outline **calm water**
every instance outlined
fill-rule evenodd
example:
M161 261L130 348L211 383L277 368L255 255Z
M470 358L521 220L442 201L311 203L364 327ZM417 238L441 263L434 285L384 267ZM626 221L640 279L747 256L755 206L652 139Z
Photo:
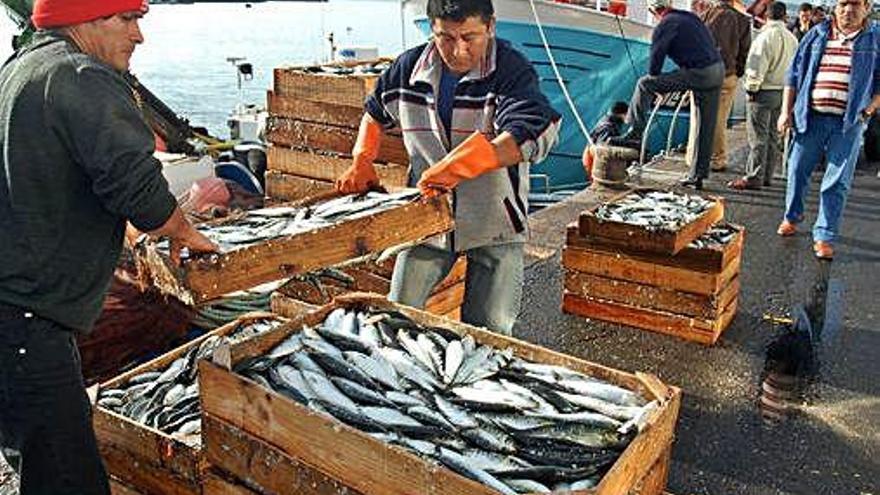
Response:
M245 57L254 67L254 80L244 83L244 102L265 104L265 92L271 87L272 69L286 64L307 63L329 59L331 49L326 35L333 32L339 46L375 46L382 55L394 55L403 48L399 2L388 0L332 0L326 3L300 2L276 2L254 3L250 9L242 3L171 5L153 5L141 25L146 41L136 51L132 59L132 72L152 91L179 114L189 119L193 124L207 127L213 134L223 137L228 135L226 119L239 100L235 70L226 57ZM11 52L8 41L15 30L13 23L0 14L0 56L7 57ZM408 18L404 23L406 44L410 47L422 39Z

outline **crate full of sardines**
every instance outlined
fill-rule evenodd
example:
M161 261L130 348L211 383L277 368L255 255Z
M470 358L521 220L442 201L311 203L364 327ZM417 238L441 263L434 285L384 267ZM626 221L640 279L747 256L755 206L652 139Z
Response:
M452 230L453 221L447 195L424 199L415 189L393 193L369 192L365 194L307 200L302 202L243 212L226 218L197 225L200 231L220 246L221 253L187 258L178 267L170 260L168 241L142 243L135 249L141 275L163 290L190 304L196 304L233 292L332 265L402 244L420 240Z
M597 243L669 255L676 254L709 230L711 226L724 218L724 206L722 198L712 197L707 198L668 191L641 189L626 193L606 203L581 213L579 217L578 228L581 236L591 238Z
M281 326L287 320L268 313L251 313L206 334L174 350L100 385L93 413L94 425L99 448L110 475L144 494L178 494L201 493L201 482L205 465L201 450L201 410L200 406L197 361L210 357L218 346L243 341Z
M680 391L647 374L622 372L393 303L376 295L352 294L337 298L333 303L247 342L218 349L213 360L200 362L205 454L209 463L264 493L395 495L487 495L533 493L561 490L593 494L660 494L664 488L672 439L680 403ZM323 475L335 480L337 486L311 485L307 480ZM258 467L269 462L273 469Z

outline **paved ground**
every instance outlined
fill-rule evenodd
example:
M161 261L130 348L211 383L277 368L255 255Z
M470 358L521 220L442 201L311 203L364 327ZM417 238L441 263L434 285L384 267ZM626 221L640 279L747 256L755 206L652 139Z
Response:
M718 174L707 184L708 192L727 196L728 218L747 227L739 313L718 344L710 348L661 335L565 315L560 311L561 273L558 248L564 224L574 219L581 208L595 201L581 195L571 203L536 215L531 264L527 271L525 305L516 335L542 345L624 370L653 372L665 381L683 388L684 400L674 448L669 490L678 494L831 494L880 495L880 331L877 295L880 284L880 182L874 170L859 173L850 197L836 260L831 265L813 260L808 233L789 240L774 235L784 195L784 183L759 192L729 194L722 185L736 174ZM824 279L829 283L829 322L833 312L843 313L839 333L819 348L820 363L818 382L810 389L810 400L797 405L792 418L771 428L764 424L756 407L767 347L783 330L761 319L766 312L778 314L809 298L813 284ZM742 149L733 158L734 167L745 157ZM814 219L816 203L814 197L809 210Z

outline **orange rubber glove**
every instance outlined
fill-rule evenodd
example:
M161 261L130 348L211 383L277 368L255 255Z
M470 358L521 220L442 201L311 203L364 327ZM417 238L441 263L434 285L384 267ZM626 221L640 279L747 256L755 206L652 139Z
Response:
M429 197L454 189L461 181L475 178L490 171L501 168L501 164L494 145L480 132L476 131L451 151L442 159L423 172L417 185L424 196Z
M352 151L353 159L352 165L336 180L335 187L338 192L345 194L362 193L380 185L380 181L372 164L378 155L383 131L381 125L365 113L361 122L357 139Z
M591 180L592 175L592 171L595 158L595 154L592 145L587 145L584 150L582 157L582 162L588 181Z

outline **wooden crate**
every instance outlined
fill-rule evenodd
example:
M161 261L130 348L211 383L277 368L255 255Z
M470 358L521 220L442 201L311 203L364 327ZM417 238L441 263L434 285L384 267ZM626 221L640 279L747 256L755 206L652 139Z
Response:
M403 206L382 211L373 215L345 221L329 226L271 240L214 256L191 259L178 267L152 243L137 248L137 259L143 276L149 276L155 286L189 304L196 304L228 293L253 287L268 282L329 266L397 245L426 238L449 231L454 226L448 195L442 195L427 199L423 198ZM239 217L230 217L217 223L233 222Z
M134 489L112 477L109 478L110 491L111 495L143 495L142 493Z
M353 283L348 285L327 277L321 279L323 292L308 280L293 280L279 288L273 301L273 312L289 317L294 317L293 313L305 307L318 307L331 302L334 297L353 292L369 292L385 296L390 290L394 259L390 259L391 268L370 262L342 268L341 271L353 279ZM448 274L434 289L426 302L425 310L438 315L446 315L454 312L463 304L467 266L466 257L462 256L455 263Z
M306 199L318 194L334 191L334 183L305 177L268 170L265 175L265 187L266 197L274 200L286 202L297 201Z
M352 107L363 108L367 96L373 92L379 75L338 75L323 73L312 73L303 71L303 67L287 67L274 69L273 87L275 94L291 99L328 103Z
M224 473L209 468L206 472L203 483L203 493L206 495L260 495L260 493L243 484L239 480L235 480L231 475Z
M574 222L568 225L566 231L566 246L600 253L606 256L615 256L663 266L667 266L702 272L717 273L727 267L733 258L740 256L742 251L745 237L745 227L733 224L727 224L738 232L733 239L721 248L697 248L686 246L673 256L638 250L636 246L624 246L606 243L604 239L595 237L587 237L580 235L578 224Z
M635 493L642 495L659 495L665 483L665 471L680 404L680 390L665 385L650 374L630 374L554 352L531 344L437 317L425 312L393 304L378 296L354 294L338 298L334 303L295 320L283 328L241 344L220 349L214 355L214 362L200 362L200 386L203 392L203 407L207 417L217 419L253 438L258 439L299 463L305 464L338 481L343 489L366 495L407 495L427 493L442 495L497 495L497 491L430 463L403 449L383 443L355 429L307 409L285 397L230 371L233 365L244 359L263 354L291 335L297 326L318 324L335 308L368 305L401 311L422 324L447 328L461 335L471 335L477 342L507 349L527 360L565 366L637 392L647 399L658 400L660 406L649 415L646 426L632 442L596 488L582 493L605 495ZM207 424L205 448L210 459L222 460L224 445L211 440L215 423L209 420ZM262 485L270 480L251 471L251 479ZM647 480L642 491L633 492L643 480Z
M96 405L93 409L93 423L98 446L109 474L117 479L118 491L123 494L122 488L135 489L144 495L183 494L201 494L201 481L205 466L202 451L156 429L136 422L131 419ZM102 384L100 388L112 388L122 385L132 377L141 373L166 367L172 362L213 336L223 336L232 332L241 324L268 318L279 319L277 315L266 313L252 313L212 331L193 341Z
M581 236L593 239L593 242L630 249L642 252L651 252L669 255L674 255L686 247L694 240L702 235L714 224L723 219L724 215L724 206L723 199L718 197L711 197L715 204L698 218L674 232L661 230L651 231L639 226L625 223L598 219L594 213L602 206L597 206L580 214L578 222L578 229ZM637 190L625 193L611 201L613 202L635 192L645 192Z
M677 314L656 310L565 292L563 296L562 308L564 312L580 316L643 329L674 336L708 345L714 344L733 319L737 311L738 299L734 298L717 318L711 319L694 318Z
M267 166L269 171L275 171L328 182L333 182L343 174L351 165L352 159L349 154L329 153L319 153L303 149L291 148L280 146L269 146L267 153ZM390 189L406 187L408 176L408 165L392 163L374 163L374 167L382 185Z
M323 123L345 127L358 128L365 111L363 103L354 107L333 102L312 101L305 99L280 95L270 90L267 94L267 103L269 115L285 117L305 121Z
M288 147L302 147L318 150L347 154L351 153L357 138L358 130L354 128L298 120L280 116L270 116L267 120L266 140L273 144ZM409 164L409 157L401 136L385 133L382 138L378 154L376 159L381 162Z

